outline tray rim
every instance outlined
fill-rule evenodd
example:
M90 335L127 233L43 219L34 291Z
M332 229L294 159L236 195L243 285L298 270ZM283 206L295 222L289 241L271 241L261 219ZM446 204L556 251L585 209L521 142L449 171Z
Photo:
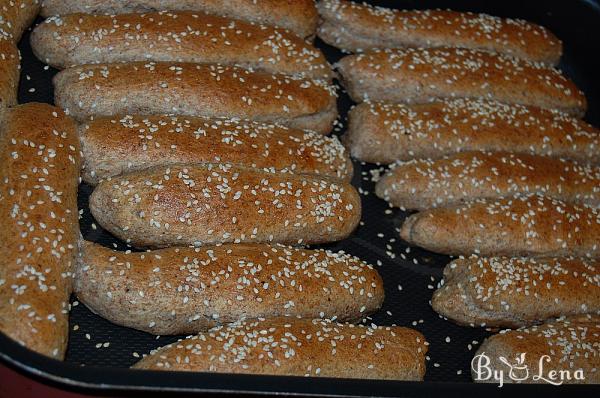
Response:
M152 377L162 372L112 367L80 366L50 358L27 349L0 332L0 364L4 364L20 373L30 376L43 383L70 391L115 395L121 393L157 393L188 394L193 393L296 396L342 397L395 396L413 397L434 395L441 392L448 397L483 396L487 397L513 395L555 397L580 393L587 394L593 391L600 393L600 385L570 385L554 386L546 384L507 384L500 388L495 384L464 382L442 382L396 381L330 378L310 378L295 376L279 376L197 372L169 372L169 378ZM102 372L104 381L100 383L96 382L98 370ZM235 383L230 382L235 378Z

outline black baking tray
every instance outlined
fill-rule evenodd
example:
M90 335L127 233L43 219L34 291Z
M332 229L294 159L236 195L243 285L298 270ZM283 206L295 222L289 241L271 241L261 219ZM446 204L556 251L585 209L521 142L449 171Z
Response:
M599 397L599 386L503 386L473 384L470 378L470 359L481 342L492 333L484 330L461 327L440 318L430 307L430 298L450 258L408 246L398 237L398 230L408 213L391 208L373 194L372 176L383 171L383 167L355 162L355 175L352 182L360 190L363 206L362 223L349 239L334 244L318 246L334 250L343 250L375 265L384 279L386 298L382 309L365 321L383 325L393 324L412 327L422 332L430 344L425 382L400 382L270 376L232 375L200 373L131 371L127 368L138 360L133 353L142 355L155 348L172 342L184 336L159 337L115 325L92 313L73 299L68 350L65 362L56 361L31 352L0 334L0 358L10 366L34 378L65 388L103 394L146 394L167 391L174 393L282 394L344 396L422 396L439 392L449 396L470 395L543 394L548 396L581 393ZM560 68L584 90L590 103L586 120L600 126L600 82L597 75L600 70L600 6L598 1L519 1L371 1L377 5L401 8L450 8L462 11L486 12L497 16L522 18L547 26L563 40L565 49ZM22 66L19 102L53 102L52 78L57 71L38 61L31 53L28 31L21 40ZM82 210L81 231L86 239L121 249L128 248L99 227L95 228L88 207L89 185L80 185L79 206ZM339 105L342 123L334 134L342 134L351 102L345 93L340 92ZM317 39L317 43L332 64L344 54Z

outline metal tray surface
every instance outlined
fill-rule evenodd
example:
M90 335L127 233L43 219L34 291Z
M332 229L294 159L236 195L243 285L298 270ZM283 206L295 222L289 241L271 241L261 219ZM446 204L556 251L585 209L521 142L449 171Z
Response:
M343 250L375 265L384 280L386 296L383 308L365 321L381 325L398 325L412 327L423 333L430 344L425 383L313 379L289 377L201 374L133 371L126 369L150 350L174 341L184 336L156 336L115 325L94 314L73 298L68 349L65 363L55 361L30 352L0 334L0 358L15 367L35 377L64 386L93 389L102 393L131 391L211 392L358 396L367 395L423 395L442 390L449 395L478 394L542 393L550 395L580 391L590 393L595 387L506 386L502 389L489 385L477 385L471 382L470 363L473 353L490 332L484 330L461 327L440 318L430 307L431 296L441 277L443 268L451 258L408 246L398 237L398 230L408 213L391 208L373 194L372 176L382 171L383 167L355 162L355 174L352 182L361 192L363 211L361 224L351 237L341 242L319 246L334 250ZM435 1L371 1L377 5L401 8L450 8L463 11L486 12L497 16L522 18L547 26L564 41L565 52L560 68L584 90L590 103L586 120L600 126L600 61L597 57L600 50L600 6L597 1L547 1L543 2L503 1ZM56 72L35 58L29 44L29 33L25 33L19 47L22 55L22 74L19 95L20 103L36 101L53 103L52 78ZM95 228L88 206L88 198L92 188L85 184L80 186L79 207L83 212L80 223L83 238L123 250L127 247L99 227ZM347 111L352 104L347 95L340 90L339 106L341 123L335 134L343 134ZM344 54L317 39L316 46L321 47L332 64Z

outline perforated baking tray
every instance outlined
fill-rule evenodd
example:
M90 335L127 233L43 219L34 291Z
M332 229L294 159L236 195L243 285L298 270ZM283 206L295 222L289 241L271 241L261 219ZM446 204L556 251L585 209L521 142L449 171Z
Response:
M27 374L64 387L92 390L101 394L165 390L182 392L243 393L358 396L377 395L426 395L443 390L444 395L484 394L541 393L548 395L579 391L589 394L597 387L572 386L559 388L547 386L506 386L499 390L496 386L472 384L470 380L470 361L475 350L490 333L483 330L460 327L438 317L429 304L432 293L440 278L442 270L451 258L408 246L398 237L398 230L408 213L391 208L373 194L372 176L384 170L378 166L355 163L354 184L361 193L363 212L361 225L350 238L338 243L322 246L332 250L343 250L377 266L384 280L386 296L383 308L367 321L383 325L393 324L412 327L422 332L430 343L425 381L421 383L349 380L313 379L286 377L131 371L127 368L150 350L174 341L183 336L159 337L115 325L90 312L85 306L74 301L70 321L69 345L65 362L54 361L26 350L0 334L0 359ZM584 90L589 101L588 122L600 126L600 83L598 79L600 44L600 6L597 1L476 1L423 1L371 1L377 5L402 8L451 8L456 10L482 12L505 17L519 17L547 26L564 41L565 54L559 67ZM22 58L22 75L19 96L20 103L36 101L53 103L52 78L56 72L39 61L32 55L27 32L20 43ZM79 206L83 211L80 230L86 239L123 250L127 247L99 227L95 228L88 207L89 185L80 185ZM342 56L341 52L316 40L332 64ZM339 108L343 124L351 102L345 94L340 93ZM334 134L343 134L342 127Z

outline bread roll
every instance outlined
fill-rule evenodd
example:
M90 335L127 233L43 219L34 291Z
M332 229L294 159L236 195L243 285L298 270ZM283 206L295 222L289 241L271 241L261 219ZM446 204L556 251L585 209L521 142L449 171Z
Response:
M41 13L43 17L75 13L106 14L115 14L158 11L162 10L202 12L262 24L280 26L289 30L304 38L313 38L318 22L318 15L313 0L295 0L291 1L271 0L43 0Z
M17 44L20 40L22 33L32 24L38 13L40 8L40 0L0 0L0 41L7 40Z
M422 380L425 373L425 356L428 344L420 333L412 329L400 327L366 327L320 320L285 318L276 318L242 322L213 329L205 333L190 337L157 349L133 366L138 369L230 373L354 378L400 380Z
M193 245L238 242L318 243L324 243L344 239L354 230L360 220L361 208L359 195L353 186L346 182L324 178L267 172L260 170L222 164L206 164L204 165L158 167L128 174L101 182L91 195L89 204L92 214L103 227L119 238L137 246L162 247L176 245Z
M477 200L460 205L424 211L408 217L402 227L400 235L407 242L435 252L453 255L467 255L474 253L486 256L494 255L507 256L570 256L594 259L600 258L600 210L584 205L571 204L537 195L531 195L515 198Z
M150 63L135 62L126 64L103 64L82 66L65 69L54 77L55 102L81 122L92 116L106 116L120 114L177 114L193 116L244 118L264 122L278 123L295 128L313 130L324 134L330 132L337 115L335 89L323 81L299 79L284 75L273 75L262 72L254 72L234 66L204 65L185 63Z
M102 179L155 166L182 163L222 162L257 168L267 168L273 171L302 174L315 174L348 180L352 177L353 166L336 136L325 137L317 133L252 122L210 118L159 115L151 116L128 115L116 117L101 117L80 126L80 136L84 159L83 180L95 185Z
M86 241L79 267L75 275L75 292L80 300L93 311L114 323L159 335L197 333L219 324L230 323L246 318L285 316L297 316L309 318L336 317L340 320L358 320L377 310L383 302L384 295L382 278L371 266L349 255L321 250L298 249L280 245L254 244L237 244L191 248L171 248L147 252L117 252Z
M48 104L30 103L8 109L0 129L0 216L2 227L0 231L0 248L3 256L0 262L0 331L31 350L58 359L64 358L67 343L69 300L72 288L72 271L76 258L79 235L77 199L77 191L79 172L79 147L75 123L59 109Z
M410 160L414 158L436 159L459 152L468 151L508 151L517 153L549 156L575 160L584 163L600 164L600 130L580 120L559 112L528 106L503 104L498 102L485 100L472 100L459 98L416 105L365 102L354 107L349 113L348 131L343 138L353 157L366 162L390 164L396 160Z
M390 170L377 182L375 191L377 196L400 208L422 210L433 207L454 205L477 198L494 199L521 194L536 193L569 202L589 204L596 207L600 206L600 166L586 166L570 161L539 156L501 152L466 152L434 160L417 160L395 163Z
M399 48L414 47L421 48L454 47L477 49L506 54L531 61L542 62L552 65L558 64L562 53L562 42L548 30L541 26L519 19L506 19L483 14L445 10L401 10L379 7L342 0L321 0L316 5L322 21L318 29L318 36L327 43L347 51L358 52L375 48Z
M491 371L504 371L504 383L513 383L517 382L546 384L550 380L558 384L600 384L600 316L594 315L586 315L554 320L538 326L534 326L500 333L489 338L481 345L475 356L475 363L479 362L479 357L484 364L486 360L479 355L484 354L490 359L488 366ZM483 380L487 375L486 369L482 367L482 373L479 377L473 370L472 375L475 382L487 382L498 383L493 379ZM505 364L501 357L513 366L513 378L509 377L512 368ZM576 371L583 376L583 380L575 376ZM555 371L554 379L550 378L550 371ZM566 377L569 370L570 378Z
M237 65L273 73L297 74L312 78L331 79L332 71L321 51L292 33L284 30L201 13L185 12L157 12L145 14L99 15L73 14L50 18L35 28L31 36L32 49L39 59L59 69L75 65L116 62L151 61L206 63L216 63L226 65Z
M19 52L15 44L8 40L4 40L0 39L0 112L6 107L15 105L17 102L17 95L20 72L20 57Z
M444 278L432 299L432 307L438 313L462 325L488 327L517 327L534 324L548 319L566 315L593 313L600 314L600 265L597 261L572 258L519 258L497 257L485 258L472 257L455 260L444 268Z
M529 105L558 110L580 118L585 114L587 107L586 98L576 85L557 70L542 64L518 60L507 56L475 50L450 48L418 49L410 48L402 50L377 50L357 55L346 56L337 63L337 68L342 76L342 81L349 94L355 102L361 102L366 100L411 103L425 103L440 99L460 97L467 98L480 98L515 104Z

